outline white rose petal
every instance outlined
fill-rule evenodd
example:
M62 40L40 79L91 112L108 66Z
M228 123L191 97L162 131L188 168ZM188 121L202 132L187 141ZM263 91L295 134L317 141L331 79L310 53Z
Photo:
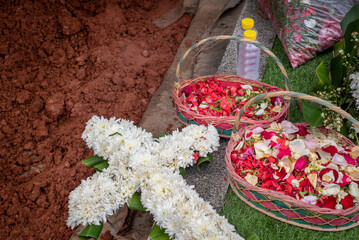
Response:
M252 130L253 134L260 134L265 130L261 127L257 127Z
M331 196L332 195L336 195L338 194L340 190L340 186L336 184L330 184L326 185L323 189L323 195Z
M303 201L309 204L315 205L317 200L317 197L312 195L307 195L309 196L303 196L305 197L300 200Z
M334 155L332 159L332 163L334 163L341 166L348 166L348 164L344 157L344 156L341 155L337 153L335 154Z
M299 187L299 181L297 179L293 179L291 182L291 185L294 187Z
M258 182L258 177L254 175L251 174L247 174L245 178L246 181L251 184L255 186Z
M318 148L317 153L319 153L321 159L323 159L327 161L331 160L331 158L332 158L330 153L325 152L320 149L319 150Z
M301 139L295 139L289 143L289 148L290 148L293 153L294 151L294 157L297 159L302 156L304 155L308 155L310 153L309 149L306 149L305 142Z
M242 85L241 87L244 89L248 89L253 90L252 86L250 85Z
M340 204L336 204L335 209L339 210L343 209L343 206Z
M291 122L284 120L281 124L283 129L285 133L289 134L294 133L300 130L299 129L299 128L292 124Z
M267 108L268 104L266 103L261 103L260 106L260 108L264 109Z
M359 191L358 184L354 182L351 182L349 186L349 192L351 195L352 196L356 199L359 199Z
M259 115L263 115L264 113L264 109L262 109L258 110L255 114L256 116Z

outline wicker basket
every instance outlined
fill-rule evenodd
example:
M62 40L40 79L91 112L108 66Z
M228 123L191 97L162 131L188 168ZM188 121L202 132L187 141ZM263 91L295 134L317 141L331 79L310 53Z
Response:
M226 155L225 157L226 165L229 175L229 181L232 188L239 198L253 208L283 222L309 229L323 231L339 231L348 229L359 225L359 205L343 210L335 210L326 208L322 208L315 205L311 205L287 195L271 190L265 189L252 185L235 173L235 169L231 160L231 153L234 148L236 143L241 140L244 136L245 129L243 128L238 131L236 127L226 149ZM288 98L294 97L300 99L308 100L326 106L346 118L359 128L359 122L343 110L330 103L315 97L304 94L286 91L262 94L248 101L240 111L235 124L238 126L241 117L245 109L253 103L261 99L270 97L281 96ZM354 147L356 145L339 133L337 133L343 142ZM261 125L252 125L245 128L250 130ZM305 126L310 126L306 123L300 123ZM265 128L269 125L262 125L261 127ZM322 126L318 129L325 129Z
M289 90L289 84L287 74L282 64L276 56L269 50L257 42L239 37L231 36L217 36L204 39L192 46L182 57L177 65L176 76L176 82L174 86L173 93L174 102L176 106L177 114L180 121L185 124L201 124L206 125L211 124L216 127L221 137L230 138L235 122L235 116L208 116L197 113L185 107L185 105L179 100L184 88L190 84L202 81L208 78L215 77L219 82L221 87L235 86L241 84L245 84L257 87L264 87L269 90L274 91L284 90L258 81L245 79L237 75L210 75L188 80L180 81L180 66L183 61L191 51L208 41L221 40L237 40L243 42L247 42L255 45L265 52L273 59L274 59L283 74L286 86L286 90ZM282 120L288 116L289 105L290 101L284 101L281 112L269 119L260 121L251 119L242 120L246 124L251 124L264 123Z

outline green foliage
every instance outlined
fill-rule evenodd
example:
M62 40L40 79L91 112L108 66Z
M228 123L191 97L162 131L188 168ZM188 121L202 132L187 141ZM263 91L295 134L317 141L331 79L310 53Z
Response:
M88 158L81 161L87 166L91 168L94 168L96 171L103 172L101 171L109 166L108 161L103 159L102 157L96 155L89 158Z
M343 86L343 76L345 69L344 71L343 61L342 57L339 55L340 56L333 57L330 64L332 84L336 88Z
M165 233L164 229L163 229L159 226L156 224L155 224L150 232L149 237L150 239L155 240L170 240L169 234Z
M186 170L184 168L180 167L179 170L180 175L183 176L186 172Z
M91 168L98 164L102 163L105 160L101 157L96 155L94 156L93 156L89 158L82 160L82 164L83 163L87 166Z
M78 237L80 240L95 239L95 240L99 237L103 227L103 223L99 224L101 225L97 225L91 224L93 225L88 225L78 236Z
M343 32L345 33L347 30L348 25L352 22L357 21L355 20L359 19L359 4L357 4L351 8L340 23L342 31Z
M321 111L319 106L315 106L315 105L304 102L302 102L303 109L303 113L304 117L308 123L312 126L323 126L323 119L321 115L322 111Z
M318 80L316 85L314 88L315 92L316 91L324 89L325 86L331 86L331 84L332 84L330 79L328 70L324 63L325 62L321 62L317 68L316 71L316 75L318 78Z
M129 202L129 203L128 207L131 209L141 211L147 211L142 204L141 200L141 196L139 192L135 192L131 198Z
M197 169L200 170L206 165L210 164L212 162L213 158L211 154L209 152L208 155L205 157L199 157L198 161L197 162Z

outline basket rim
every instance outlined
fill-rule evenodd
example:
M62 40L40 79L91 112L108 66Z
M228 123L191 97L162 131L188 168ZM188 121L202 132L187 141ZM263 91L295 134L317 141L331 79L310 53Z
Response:
M235 173L233 165L231 161L230 154L233 148L235 141L232 136L229 141L226 149L225 158L226 166L228 173L231 177L237 181L246 188L252 191L255 191L261 194L265 194L266 196L276 200L279 200L286 203L304 208L308 210L324 214L335 215L341 215L339 216L347 215L359 210L359 204L350 208L346 209L336 209L324 208L314 205L309 204L305 202L279 192L273 190L261 188L253 185L249 183L244 179L242 179L239 175ZM334 130L328 130L334 132L340 136L342 140L352 146L357 146L347 138ZM310 126L309 124L304 122L305 123L292 123L297 126L303 125L301 126ZM235 133L238 135L244 135L244 130L243 129ZM258 127L258 125L253 125L248 129L252 129ZM326 129L323 127L312 127L319 129Z
M189 79L182 81L174 87L173 92L173 96L174 102L177 106L179 110L187 113L196 118L209 120L221 122L221 121L225 121L232 124L236 122L236 115L230 116L210 116L199 114L187 109L180 101L179 94L182 89L192 83L198 82L211 77L216 77L218 81L227 82L246 83L252 86L269 88L278 91L282 91L283 89L269 84L254 80L242 78L242 77L238 75L224 74L215 74L213 75L208 75L195 78ZM286 112L289 110L290 101L283 100L283 105L281 111L273 117L265 120L261 120L251 119L245 118L241 120L241 123L248 124L255 124L253 123L259 124L264 123L271 122L279 118ZM229 79L234 80L238 81L228 81ZM226 78L221 80L217 78Z

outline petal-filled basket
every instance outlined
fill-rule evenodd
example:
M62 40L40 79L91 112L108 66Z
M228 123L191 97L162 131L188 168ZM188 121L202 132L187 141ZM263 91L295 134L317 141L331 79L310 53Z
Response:
M239 37L231 36L217 36L204 39L192 46L182 57L177 65L176 76L176 82L174 86L173 93L174 102L176 106L177 114L180 121L187 125L190 124L201 124L206 125L211 124L216 127L221 137L230 138L235 122L235 115L223 116L219 116L204 114L198 111L195 111L183 103L183 96L186 91L188 91L188 87L198 83L215 80L219 87L224 89L229 87L234 89L245 85L246 87L250 86L254 89L264 89L269 92L276 91L280 91L283 89L258 81L245 79L237 75L212 75L199 77L197 78L180 81L180 66L183 61L191 51L206 42L217 40L236 40L253 44L265 52L275 61L282 72L286 86L286 90L289 90L289 84L287 74L282 64L272 52L257 42ZM247 118L243 119L243 124L252 124L265 123L282 120L288 116L289 104L291 103L282 99L281 102L281 110L274 115L262 120ZM232 101L231 98L228 102Z
M347 172L339 179L337 172L349 170L352 166L342 158L345 163L341 163L334 159L336 155L340 157L339 152L335 153L330 144L336 145L340 151L351 151L353 158L349 157L354 167L358 167L359 153L359 147L343 136L333 130L328 130L323 127L311 127L306 123L292 124L293 128L304 129L312 134L307 138L298 131L292 133L297 136L287 141L283 132L290 130L283 128L289 121L270 123L272 124L252 125L238 129L238 127L242 122L241 118L245 109L255 102L267 98L280 96L288 99L293 98L307 100L325 106L351 121L355 127L359 129L359 122L343 110L333 104L309 95L287 91L280 91L261 94L247 102L238 114L235 128L227 147L225 159L231 187L238 197L251 207L274 218L286 223L309 229L321 231L339 231L348 229L359 225L359 204L356 205L353 201L359 195L350 191L351 185L355 186L358 194L358 179L354 178L350 174L358 175L359 173ZM312 136L320 136L321 141L314 142L316 147L324 148L326 152L320 152L314 160L306 159L306 166L309 170L315 165L314 161L325 161L318 167L317 172L310 170L305 173L304 167L297 171L302 166L296 165L299 161L298 156L288 154L285 159L290 159L289 164L282 167L288 167L284 172L281 184L278 179L279 174L284 170L280 168L275 168L277 163L284 159L283 154L285 147L289 146L293 150L297 146L291 145L295 141L308 143ZM258 176L256 171L243 169L241 164L251 162L254 158L253 162L258 161L263 174ZM307 198L299 197L298 193L305 194L299 191L295 197L294 185L298 189L308 189L315 201L311 203ZM285 144L283 148L283 139L269 132L277 126L278 134L283 136ZM288 182L290 175L294 175L303 170L298 182L294 177ZM273 149L272 153L266 148L261 146L266 141ZM286 187L291 184L289 193L294 193L291 196L281 189ZM264 181L267 169L274 174ZM251 143L251 134L260 133L252 138L260 139ZM306 154L318 153L318 148L314 148ZM342 189L334 193L332 189L338 185ZM315 176L315 183L310 182L309 175ZM263 152L268 151L268 155L262 155L258 149L263 149ZM352 205L345 205L344 199L350 200ZM299 183L304 180L307 176L307 185ZM270 189L265 183L273 181ZM329 154L327 162L322 159ZM236 155L237 152L246 153ZM347 176L354 180L348 180ZM262 182L256 181L260 178ZM326 143L330 143L328 148ZM297 186L293 182L297 181ZM340 210L337 206L342 206Z

